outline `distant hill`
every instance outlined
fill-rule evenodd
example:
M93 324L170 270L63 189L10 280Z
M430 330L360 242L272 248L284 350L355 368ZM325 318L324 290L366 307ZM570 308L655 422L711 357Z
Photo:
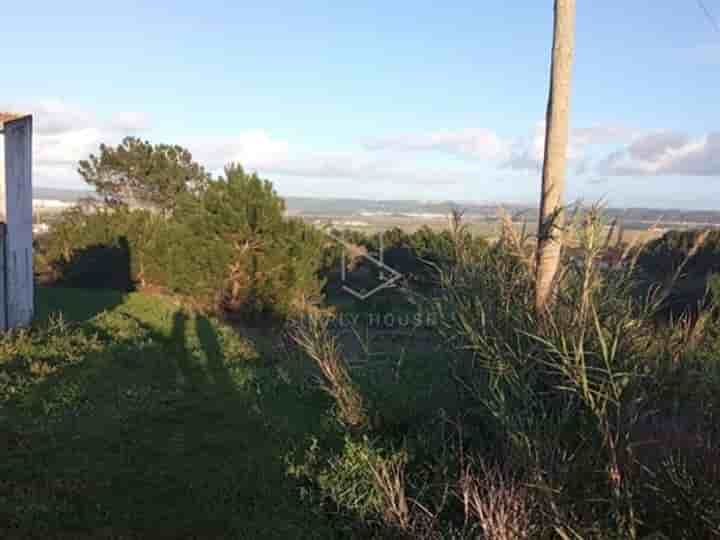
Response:
M505 208L510 214L533 223L537 220L538 212L536 206L510 205L499 203L482 203L458 201L377 200L341 198L285 197L289 214L307 217L341 217L381 215L408 217L437 214L447 214L453 206L463 209L468 217L483 218L495 218L500 207ZM688 228L707 226L720 226L720 212L711 210L656 209L651 208L607 208L604 213L608 219L621 218L627 227L635 225L644 229L658 221L660 226L684 226ZM46 199L73 202L83 198L96 196L95 191L82 189L67 189L36 186L33 190L34 199Z
M412 216L426 214L447 214L451 208L456 207L464 210L466 216L480 218L486 217L495 218L500 207L504 208L509 214L533 224L538 218L538 210L536 206L511 205L499 203L452 202L450 201L436 202L402 200L371 200L340 198L321 198L287 197L286 202L289 213L296 215L309 217L324 216L333 216L342 217L380 215ZM605 208L605 216L609 219L620 218L627 226L635 225L645 228L658 222L658 226L677 225L689 227L720 226L720 212L711 210L658 209L650 208Z
M499 206L495 204L486 204L455 202L449 201L429 202L410 200L373 200L342 198L326 198L286 197L285 199L288 210L293 213L308 215L343 215L358 214L362 212L397 214L418 213L448 213L452 207L464 208L468 213L486 213L494 210Z

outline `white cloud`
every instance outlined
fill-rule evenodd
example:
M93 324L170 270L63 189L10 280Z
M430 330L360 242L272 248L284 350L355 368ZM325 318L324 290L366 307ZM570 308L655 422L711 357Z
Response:
M195 138L179 144L189 147L194 157L211 171L221 172L224 166L231 162L237 162L250 169L263 168L288 160L290 151L289 144L285 141L272 138L268 133L262 130L251 130L240 133L236 136Z
M52 136L70 132L80 129L84 129L96 123L94 116L88 112L71 106L61 101L55 100L46 100L38 103L33 106L25 107L23 105L6 107L12 110L27 111L33 114L34 126L36 135L45 136L43 135Z
M381 186L383 182L395 181L415 185L435 185L452 184L468 177L468 171L458 168L418 165L415 161L394 157L379 158L364 150L341 152L295 152L277 156L272 160L259 160L248 156L248 160L238 159L247 168L258 171L265 176L281 175L293 177L333 180L350 180L360 183L375 183Z
M103 131L98 128L88 127L90 128L79 129L59 134L44 135L40 132L35 135L34 148L34 166L52 165L57 166L65 164L75 164L80 159L84 159L91 153L97 151L99 143L103 141Z
M146 114L139 112L121 112L115 114L110 120L108 127L115 131L132 132L144 130L148 129L150 126L149 118Z
M611 154L599 163L598 170L603 174L618 176L669 175L704 176L720 176L720 132L710 133L694 140L683 134L668 130L652 132L637 138L624 148Z
M493 160L502 157L507 150L507 145L497 134L490 130L482 128L467 128L460 130L445 130L427 133L407 134L391 137L379 138L366 142L365 147L370 150L409 151L413 152L434 151L442 152L466 159Z
M588 150L592 145L620 144L631 140L638 132L622 126L608 125L596 125L570 129L568 148L568 160L578 176L584 174L590 170ZM503 164L504 168L537 172L541 170L544 157L545 133L545 121L536 124L530 136L518 139L513 143L510 156Z
M254 130L241 133L237 136L190 139L186 142L194 157L215 174L220 174L224 166L230 162L240 163L248 170L254 170L263 176L273 177L278 175L308 179L323 179L327 181L385 182L389 181L404 182L409 184L438 185L454 183L467 176L467 171L460 168L429 166L419 163L402 152L378 152L360 148L343 151L320 151L291 145L288 141L275 138L263 130Z
M571 131L571 140L572 144L582 147L583 146L601 144L613 144L625 142L631 140L642 132L625 126L613 125L595 125L590 127L573 128Z
M148 117L142 113L130 112L117 113L106 120L91 112L57 99L50 99L31 103L16 102L0 104L0 110L27 112L33 114L34 128L33 146L35 183L39 185L63 187L78 187L85 186L76 171L78 161L87 158L90 153L97 152L100 143L117 144L124 136L136 134L149 126Z
M282 175L290 177L323 179L327 181L384 182L391 181L412 184L437 185L451 184L469 176L466 170L419 165L401 152L376 152L361 148L332 152L312 150L291 145L288 141L272 137L268 132L261 130L247 130L234 136L187 138L176 141L193 152L194 158L218 175L228 162L238 162L249 170L255 170L268 177ZM0 103L0 110L26 111L33 114L35 125L34 148L34 175L36 185L64 187L81 187L85 184L76 172L78 161L98 152L99 144L117 144L124 136L136 134L150 127L147 116L141 113L120 113L104 118L60 100L47 100L34 103ZM485 143L498 145L492 136L485 138L478 130L467 130L468 139L443 135L434 144L456 146L460 151L478 154L485 152L482 147Z
M413 152L439 152L463 158L493 162L497 163L500 167L520 171L538 172L541 168L544 156L545 132L545 124L543 120L536 124L529 135L511 140L502 139L493 131L483 128L470 128L452 131L447 130L427 133L407 134L393 137L377 138L366 143L365 147L370 150ZM596 125L571 129L568 152L569 160L574 167L576 174L583 174L589 170L588 147L592 145L611 144L620 144L630 140L637 132L623 126L609 125Z
M698 139L692 139L683 134L669 130L641 130L613 125L596 125L588 127L575 128L571 130L568 151L568 160L576 176L594 172L609 176L677 175L700 176L720 176L720 132L711 133ZM511 156L502 166L510 169L539 172L542 166L545 140L545 128L542 122L537 124L531 136L516 141L512 147ZM593 165L590 151L594 145L615 145L620 148Z
M538 122L528 135L514 139L502 139L493 131L483 128L470 128L376 138L343 151L328 151L321 148L308 148L274 136L266 130L246 130L232 136L179 138L176 142L192 151L195 159L217 175L228 162L238 162L248 169L301 191L304 185L331 195L377 191L379 196L392 186L412 197L431 192L496 189L488 184L498 169L540 172L543 158L545 133L544 122ZM574 175L587 177L587 185L597 185L596 177L661 175L720 176L720 131L695 139L673 131L640 131L610 124L573 128L570 136L569 163ZM30 111L35 117L35 177L37 185L68 187L85 186L76 171L78 161L97 151L100 143L117 144L125 136L138 134L150 128L148 117L142 113L124 112L103 117L59 100L47 100L32 104L0 103L0 110ZM514 175L507 187L512 191L524 189L522 175ZM619 149L597 162L597 152L604 151L603 145L614 146ZM456 161L436 159L438 153L461 159ZM421 191L413 191L413 186L423 187Z
M506 161L502 164L502 167L514 170L535 171L539 171L542 165L544 153L545 130L544 121L536 124L530 136L517 139L512 145L510 155Z

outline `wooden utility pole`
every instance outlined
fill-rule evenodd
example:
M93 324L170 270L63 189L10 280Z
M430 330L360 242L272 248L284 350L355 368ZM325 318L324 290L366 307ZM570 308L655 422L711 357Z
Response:
M560 262L563 218L562 209L567 162L572 61L573 60L575 23L575 0L555 0L554 13L554 27L549 96L546 117L546 130L538 232L535 305L538 312L543 311L552 299L554 279Z

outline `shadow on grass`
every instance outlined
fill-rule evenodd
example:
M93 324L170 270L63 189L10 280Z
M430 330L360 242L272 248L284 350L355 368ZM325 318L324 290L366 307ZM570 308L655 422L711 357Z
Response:
M129 292L135 289L132 274L132 255L130 246L126 237L122 236L109 243L95 244L73 250L68 260L60 259L54 263L54 272L57 276L57 284L62 286L105 290L109 289Z
M52 314L59 314L68 322L85 322L103 311L110 310L122 304L127 293L136 290L132 277L132 257L127 238L119 236L114 243L91 245L81 249L74 250L69 260L55 261L52 273L55 277L48 281L48 285L36 287L36 320L41 324L47 321Z
M234 384L225 364L225 359L219 341L217 334L207 318L203 317L195 317L195 332L206 357L207 367L207 371L211 375L216 386L226 392L233 390Z
M300 497L300 486L286 475L285 455L298 450L310 435L318 435L327 403L320 395L301 396L292 388L279 382L273 371L241 344L226 346L236 336L221 334L220 327L205 317L170 310L156 321L124 311L109 321L104 316L81 326L86 332L98 335L103 345L56 371L34 386L23 403L24 411L16 418L27 444L12 450L0 450L0 494L5 502L0 509L0 522L14 523L16 528L1 532L3 537L84 538L337 538L334 522Z
M36 287L36 322L40 324L46 323L52 315L61 315L66 322L85 322L104 311L111 310L124 302L126 294L117 290L104 290L98 291L60 287Z

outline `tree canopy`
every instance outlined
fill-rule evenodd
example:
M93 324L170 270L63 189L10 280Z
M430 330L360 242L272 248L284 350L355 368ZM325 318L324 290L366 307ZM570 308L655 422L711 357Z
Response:
M225 175L210 182L201 197L183 197L178 212L178 226L173 254L177 261L174 265L182 270L175 273L172 279L178 283L178 288L215 290L224 281L220 303L226 315L243 312L247 315L285 315L301 297L311 298L318 295L322 285L317 278L318 269L322 262L322 246L324 237L311 226L297 219L289 219L284 216L285 204L275 191L271 182L260 178L256 173L247 174L239 164L230 164L225 169ZM217 268L217 272L208 272L209 265Z
M127 137L116 147L101 144L99 155L91 154L88 159L79 162L78 173L105 199L106 203L113 205L119 204L149 207L166 212L172 212L178 199L182 194L200 189L207 184L210 176L201 165L194 161L190 152L183 147L163 144L153 145L136 137Z

